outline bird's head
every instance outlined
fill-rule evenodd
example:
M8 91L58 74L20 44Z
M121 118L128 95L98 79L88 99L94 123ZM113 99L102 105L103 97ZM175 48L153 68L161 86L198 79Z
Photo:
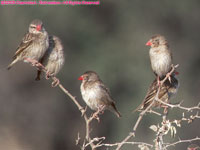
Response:
M153 49L153 47L157 47L161 45L167 45L167 42L164 36L160 35L154 35L146 44L147 46L151 46Z
M89 81L90 82L91 81L95 81L99 80L99 77L96 72L92 71L88 71L86 72L77 79L80 80L84 82Z
M29 32L34 34L38 34L44 31L45 30L43 26L43 24L41 20L36 19L32 21L29 26Z

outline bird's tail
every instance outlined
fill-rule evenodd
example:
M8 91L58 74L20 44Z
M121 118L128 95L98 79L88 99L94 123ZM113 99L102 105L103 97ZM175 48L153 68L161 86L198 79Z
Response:
M136 111L140 111L144 109L144 104L142 104L144 103L140 104L137 108L132 111L132 113L135 113Z
M17 58L13 60L7 67L8 70L10 70L13 65L17 62L18 62L18 59Z
M41 71L39 69L37 72L37 77L34 79L37 81L41 80L40 79Z
M118 118L122 117L121 114L117 109L113 101L111 104L112 109L111 110L115 113Z

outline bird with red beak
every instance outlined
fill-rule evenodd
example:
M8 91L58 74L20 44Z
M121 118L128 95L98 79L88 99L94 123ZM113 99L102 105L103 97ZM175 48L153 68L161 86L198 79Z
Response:
M170 75L168 74L172 68L171 69L172 63L172 54L169 48L168 43L164 36L160 35L154 35L146 44L146 45L151 47L149 51L150 60L152 69L155 74L157 77L158 84L161 78L161 80L167 75L170 80Z
M107 109L113 112L118 116L116 117L121 117L121 115L119 111L117 109L114 101L111 97L111 95L108 88L106 87L99 77L96 72L92 71L87 71L81 76L77 79L82 81L80 88L82 96L82 97L85 102L91 109L95 111L99 111L99 110L103 111L106 109Z
M35 20L34 20L30 23L28 31L23 38L22 41L18 47L13 57L13 61L8 65L7 69L10 69L13 65L19 61L29 62L30 63L34 64L42 58L47 49L49 45L48 37L48 33L46 32L42 22L42 21L37 19Z

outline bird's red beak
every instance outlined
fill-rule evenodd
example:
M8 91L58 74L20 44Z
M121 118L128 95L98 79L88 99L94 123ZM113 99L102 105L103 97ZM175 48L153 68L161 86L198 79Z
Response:
M151 46L152 44L149 40L146 44L146 46Z
M41 25L37 25L36 30L39 31L41 30Z
M81 76L77 79L79 80L83 80L83 76Z

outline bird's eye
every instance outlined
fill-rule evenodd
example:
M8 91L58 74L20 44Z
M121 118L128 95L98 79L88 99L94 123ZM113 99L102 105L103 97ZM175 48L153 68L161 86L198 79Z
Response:
M89 81L87 80L89 80L89 76L85 76L85 80Z
M157 38L155 41L156 44L159 44L159 40Z
M37 27L35 26L30 26L30 28L35 29Z

